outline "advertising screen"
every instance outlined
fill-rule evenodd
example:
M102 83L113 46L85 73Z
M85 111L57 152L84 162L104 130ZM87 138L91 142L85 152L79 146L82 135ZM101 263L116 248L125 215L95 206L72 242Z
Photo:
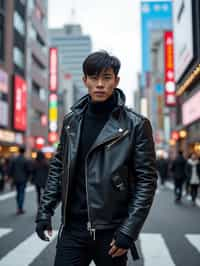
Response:
M24 79L17 75L15 75L14 78L14 127L16 130L25 131L27 127L27 91L26 82Z

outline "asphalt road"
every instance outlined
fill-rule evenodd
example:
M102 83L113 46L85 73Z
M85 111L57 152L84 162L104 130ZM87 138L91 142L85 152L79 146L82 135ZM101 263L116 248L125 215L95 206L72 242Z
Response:
M167 187L163 189L158 189L152 209L143 229L137 244L141 258L138 262L133 262L129 255L128 265L143 266L200 266L200 210L199 206L192 206L191 202L184 198L182 204L174 204L173 191ZM60 207L56 212L53 221L55 232L52 240L49 244L38 239L34 231L35 226L34 222L36 211L36 198L34 189L30 188L26 195L26 201L25 205L26 213L20 216L16 216L15 211L15 200L14 193L7 192L0 195L0 266L48 266L53 265L55 253L56 240L60 217Z

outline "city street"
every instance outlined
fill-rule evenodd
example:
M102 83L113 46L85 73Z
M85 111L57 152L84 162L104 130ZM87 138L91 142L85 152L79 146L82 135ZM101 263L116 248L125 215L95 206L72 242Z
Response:
M199 266L200 258L200 228L199 224L200 218L200 210L199 206L193 206L184 196L182 204L174 205L173 192L168 186L163 189L158 189L156 195L155 201L149 217L145 225L140 238L137 243L141 257L140 261L134 263L129 256L129 265L144 266L170 266L174 265L181 266ZM34 232L35 225L34 220L36 212L36 200L34 188L29 187L26 196L26 202L25 207L27 212L23 215L19 216L15 216L15 202L14 193L9 191L5 194L0 194L0 210L1 214L0 225L0 266L28 266L26 265L36 266L53 265L53 260L55 253L56 239L60 216L58 208L53 221L55 233L50 243L44 242L37 238Z

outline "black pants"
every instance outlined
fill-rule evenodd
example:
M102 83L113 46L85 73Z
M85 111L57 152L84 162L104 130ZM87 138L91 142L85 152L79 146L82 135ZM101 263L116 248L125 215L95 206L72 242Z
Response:
M200 185L196 184L191 184L190 186L192 201L195 202L198 192L198 186Z
M111 265L120 266L125 266L127 262L127 254L120 257L112 258L108 253L110 248L110 244L112 240L114 234L114 230L104 230L96 231L96 236L94 241L90 234L86 229L82 230L75 230L72 228L64 228L58 238L57 249L54 266L87 266L91 263L92 259L97 266L113 266Z
M23 208L25 196L25 193L26 183L16 183L16 196L17 208L20 210L24 209Z
M179 199L180 201L182 197L182 193L183 181L179 179L175 179L175 186L174 190L175 194L175 199L179 201Z

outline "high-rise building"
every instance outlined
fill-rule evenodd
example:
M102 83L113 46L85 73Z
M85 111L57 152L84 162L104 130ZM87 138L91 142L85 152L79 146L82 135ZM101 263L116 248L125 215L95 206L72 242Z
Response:
M49 29L49 40L50 46L58 48L59 60L59 64L66 75L70 75L72 78L74 86L73 87L73 101L75 101L85 94L86 92L82 82L82 65L83 61L87 55L91 52L91 39L89 35L84 35L82 32L81 25L77 24L68 24L61 28Z
M1 0L0 3L0 155L9 156L12 152L16 152L19 146L24 144L24 137L27 127L26 111L27 107L26 98L27 94L26 77L26 5L26 1L20 0Z
M47 18L48 6L47 1L41 0L31 0L27 2L27 43L27 66L26 71L27 69L28 98L28 125L26 143L29 151L40 148L48 143L48 85L48 33Z

